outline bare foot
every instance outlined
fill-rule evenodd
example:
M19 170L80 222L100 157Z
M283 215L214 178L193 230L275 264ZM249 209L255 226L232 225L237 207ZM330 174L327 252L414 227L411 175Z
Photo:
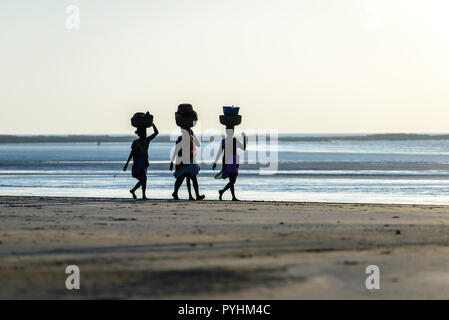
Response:
M192 201L196 199L194 198L193 198L190 194L189 196L189 200Z
M241 201L235 197L231 199L233 200L231 201Z
M135 192L136 191L130 190L130 192L132 195L133 199L137 199L137 195L136 197Z
M219 191L219 200L221 201L222 200L222 196L224 192L223 190L219 190L218 193Z
M173 199L174 200L179 200L178 195L174 193L172 193Z
M203 200L205 197L205 195L198 195L196 199L198 201Z
M144 201L148 200L149 199L145 196L143 196L142 199Z

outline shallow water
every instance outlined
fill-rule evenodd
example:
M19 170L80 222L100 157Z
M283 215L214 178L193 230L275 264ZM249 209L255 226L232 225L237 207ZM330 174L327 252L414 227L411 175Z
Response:
M259 175L258 165L242 164L237 186L238 197L244 200L312 201L349 202L449 204L449 140L415 140L395 141L375 140L371 141L294 141L280 142L277 149L279 169L271 175ZM128 191L135 183L129 172L125 173L121 170L129 152L129 143L41 143L26 144L0 144L0 195L84 196L95 197L129 197ZM148 197L169 198L173 188L174 179L168 168L172 143L164 142L151 143L149 154L151 162L149 170ZM208 144L203 142L203 149L198 151L203 157L199 179L201 192L209 199L217 199L218 189L224 186L225 180L216 180L209 164L212 158L206 151ZM249 151L263 151L267 148L250 145ZM185 186L181 188L180 196L186 198ZM249 153L244 153L241 158L246 159Z

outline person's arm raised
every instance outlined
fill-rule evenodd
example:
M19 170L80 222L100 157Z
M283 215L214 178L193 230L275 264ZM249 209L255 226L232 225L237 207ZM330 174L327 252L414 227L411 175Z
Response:
M243 132L242 131L242 136L244 141L243 146L243 150L246 150L247 142L247 138L245 133Z
M154 125L152 125L154 133L149 137L146 139L149 141L153 140L159 133L159 132L154 123L152 124Z
M200 142L194 133L193 130L190 130L190 134L193 140L195 145L198 147L200 147Z
M190 136L192 137L193 141L193 142L197 147L201 146L200 139L199 141L195 134L191 128L190 130Z
M237 147L245 151L246 149L246 135L243 131L242 133L243 139L243 144L238 140L236 138L236 141Z

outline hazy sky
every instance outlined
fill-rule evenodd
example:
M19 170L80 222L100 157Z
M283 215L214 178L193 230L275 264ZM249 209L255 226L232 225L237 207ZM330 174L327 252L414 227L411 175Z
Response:
M449 132L449 1L424 0L420 1L406 0L367 1L361 0L270 0L164 0L156 1L70 0L1 0L0 5L0 134L51 133L132 133L129 119L134 112L149 109L162 133L175 130L174 113L179 103L190 102L198 112L203 128L220 128L218 117L222 105L239 105L243 116L242 129L276 129L282 132L326 133L375 132ZM80 8L80 30L66 29L66 7L72 4Z

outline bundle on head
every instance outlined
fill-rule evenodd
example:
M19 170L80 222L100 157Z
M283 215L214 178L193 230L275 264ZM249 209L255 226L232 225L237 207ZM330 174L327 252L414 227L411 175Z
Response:
M227 129L233 129L234 127L235 126L240 124L242 120L242 119L241 115L237 114L239 113L239 107L234 107L224 106L223 108L223 112L224 114L219 116L220 123L226 126Z
M196 121L198 120L197 114L193 109L192 105L190 104L180 104L176 113L175 111L175 118L176 124L180 127L184 129L189 129L196 125Z
M141 112L135 113L131 119L131 124L133 127L140 128L148 128L152 126L153 124L153 115L151 115L148 111L145 113Z

